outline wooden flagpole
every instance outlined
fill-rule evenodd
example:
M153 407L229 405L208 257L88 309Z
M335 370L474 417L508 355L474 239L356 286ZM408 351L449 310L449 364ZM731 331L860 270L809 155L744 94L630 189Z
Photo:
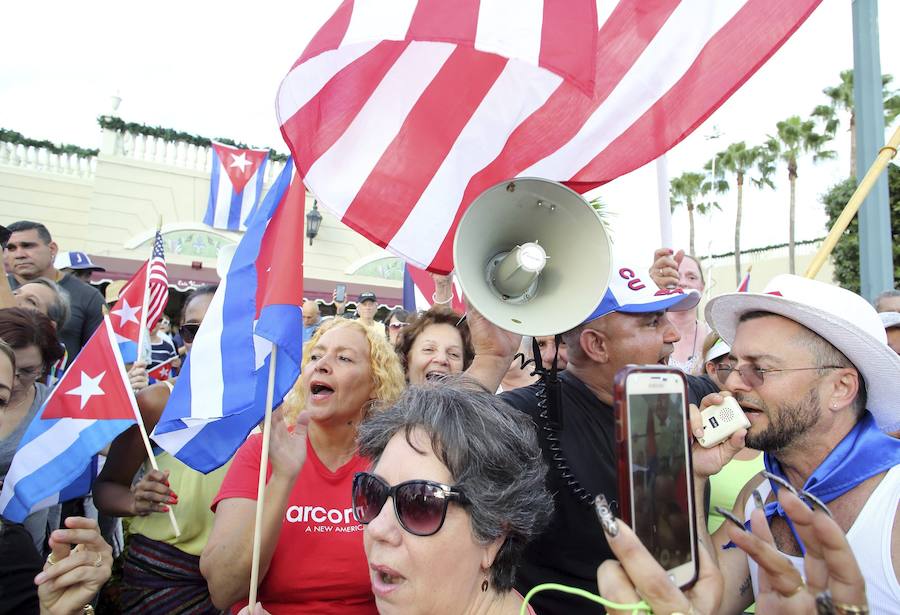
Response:
M827 260L842 235L858 211L880 175L891 159L895 156L900 145L900 127L898 127L886 145L880 149L879 153L833 226L827 237L805 273L806 278L814 278Z
M264 506L264 499L266 483L273 403L277 353L277 345L273 344L269 370L261 455L254 530L250 584L249 591L249 609L252 614L255 607L259 580L259 565L261 546L261 535Z
M127 389L137 424L139 428L149 461L153 469L159 471L158 465L150 443L148 435L131 386L129 385ZM121 356L113 329L107 313L104 307L104 321L118 363L124 372L124 363ZM168 514L176 537L180 536L181 532L173 511L171 507L168 507Z

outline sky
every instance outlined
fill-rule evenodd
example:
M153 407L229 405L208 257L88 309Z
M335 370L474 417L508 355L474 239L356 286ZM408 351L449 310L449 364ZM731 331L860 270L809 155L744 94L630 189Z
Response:
M337 0L276 1L248 3L229 0L181 2L162 0L149 5L102 0L86 3L54 1L6 3L3 22L22 26L4 28L4 54L0 55L0 127L17 131L30 138L98 148L101 134L95 117L110 111L112 95L123 99L117 112L124 120L179 130L206 137L225 137L287 153L275 120L274 103L278 85L313 34L338 5ZM775 123L795 114L806 117L816 105L828 102L821 89L839 84L839 72L853 65L850 0L824 0L810 18L752 78L693 133L666 155L670 178L686 171L699 171L716 152L737 141L758 144L775 131ZM660 242L655 164L651 163L592 192L606 203L618 252L645 259ZM807 158L800 162L797 190L797 240L821 237L828 231L819 197L849 173L849 136L841 131L832 145L839 158L816 166ZM746 190L742 242L744 249L788 241L788 186L786 169L778 168L775 191ZM732 250L736 193L732 192L718 197L723 210L696 221L696 251L699 256ZM900 39L888 37L887 23L900 23L900 1L879 0L881 71L900 77ZM674 244L687 247L687 212L677 210L673 218Z

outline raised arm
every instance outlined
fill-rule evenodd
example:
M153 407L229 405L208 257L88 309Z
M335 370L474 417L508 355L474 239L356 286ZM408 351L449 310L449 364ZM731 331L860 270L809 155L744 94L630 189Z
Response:
M217 608L226 609L248 596L251 572L257 486L261 446L259 440L249 441L237 453L220 492L226 496L216 505L214 525L206 546L201 554L200 569L207 581L212 601ZM288 499L306 458L306 417L302 414L293 433L289 432L279 412L273 416L269 459L270 471L264 498L264 515L262 521L259 578L265 577L278 542Z
M475 356L469 367L466 371L466 375L476 380L488 391L495 392L508 369L521 341L521 336L504 330L491 323L469 304L466 316L470 333Z

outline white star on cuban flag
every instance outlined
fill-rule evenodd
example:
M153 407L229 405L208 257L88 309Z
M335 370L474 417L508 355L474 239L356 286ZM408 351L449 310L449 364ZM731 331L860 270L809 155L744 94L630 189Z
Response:
M81 385L66 392L66 395L75 395L80 396L80 409L83 410L87 402L94 396L101 396L105 395L104 390L100 387L100 383L107 371L103 371L95 377L89 376L85 371L81 371Z
M238 155L232 154L232 163L228 166L233 167L239 167L242 173L245 172L247 166L251 166L253 163L247 159L246 153L243 152Z
M68 418L73 419L136 419L128 378L111 338L113 334L111 324L99 328L83 348L60 380L56 388L47 401L41 418L46 419ZM107 316L106 323L111 323Z
M123 328L127 322L132 322L139 325L139 323L137 316L142 308L142 305L131 306L128 302L126 297L122 297L121 302L122 306L110 312L119 318L119 328Z

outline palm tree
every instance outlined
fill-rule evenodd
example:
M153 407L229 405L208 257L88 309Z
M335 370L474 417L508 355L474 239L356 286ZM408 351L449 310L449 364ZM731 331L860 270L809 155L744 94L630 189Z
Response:
M695 239L694 212L704 215L710 212L712 208L720 208L716 202L708 202L700 200L709 192L709 188L705 181L704 173L685 172L670 181L670 205L673 212L676 207L684 205L688 211L689 223L689 250L691 255L695 256Z
M783 161L787 167L790 187L789 228L789 273L795 273L795 207L798 158L804 154L812 154L814 164L822 160L835 158L836 154L831 150L824 150L825 146L832 137L826 133L817 133L814 120L803 120L795 115L776 124L777 134L768 138L765 147L773 158Z
M823 122L823 128L825 132L834 135L840 123L838 115L841 112L849 112L849 118L851 177L856 177L856 121L854 107L853 76L853 69L841 71L840 76L841 81L839 85L823 89L823 93L830 99L829 104L816 106L812 114ZM890 75L885 73L882 77L884 115L885 127L889 126L900 114L900 92L888 88L894 78Z
M734 174L737 188L737 202L734 237L734 247L736 285L740 285L742 269L741 264L740 234L741 230L743 203L743 191L745 179L755 164L759 163L766 155L765 149L759 146L747 147L746 143L742 141L730 145L723 151L716 155L718 163L716 167L716 177L712 181L723 181L719 178L727 173ZM706 166L711 168L711 163Z

